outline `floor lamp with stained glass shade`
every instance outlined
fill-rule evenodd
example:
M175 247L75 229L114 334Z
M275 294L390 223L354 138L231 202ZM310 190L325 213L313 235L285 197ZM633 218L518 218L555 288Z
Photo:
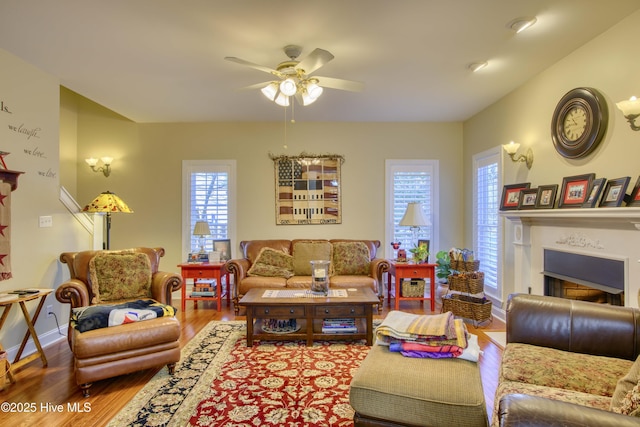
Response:
M399 223L400 226L409 226L412 233L412 242L414 247L418 247L418 236L420 227L432 225L426 216L423 211L421 202L409 202L406 210L402 218Z
M83 208L82 212L97 213L106 213L106 244L105 249L110 250L110 244L111 214L116 212L125 213L134 213L123 200L113 193L109 191L105 191L97 196L96 198Z

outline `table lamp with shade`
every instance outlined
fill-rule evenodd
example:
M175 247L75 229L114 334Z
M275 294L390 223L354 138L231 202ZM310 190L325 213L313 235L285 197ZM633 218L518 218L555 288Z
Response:
M96 213L106 213L107 222L106 223L106 245L105 249L110 250L110 244L111 215L113 212L130 213L134 213L123 200L113 193L106 191L97 196L97 197L82 209L83 212Z
M198 241L199 241L200 249L199 253L205 253L205 236L211 235L209 225L206 221L198 220L195 224L193 232L193 236L199 236Z
M421 202L409 202L406 210L402 218L399 223L400 226L409 226L412 233L412 240L414 247L418 247L418 234L421 226L431 226L430 222L423 212Z

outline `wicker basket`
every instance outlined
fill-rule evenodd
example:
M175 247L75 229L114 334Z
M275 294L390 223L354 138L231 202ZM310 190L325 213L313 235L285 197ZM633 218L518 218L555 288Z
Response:
M492 302L485 299L477 298L465 295L455 294L450 294L443 297L443 312L451 311L454 315L473 320L477 322L483 322L491 318Z
M451 269L462 272L474 272L479 270L480 262L479 260L473 261L465 261L451 260Z
M448 278L449 290L454 291L475 294L482 293L484 288L484 272L474 272L473 274L461 273L463 274L450 275Z
M425 280L403 280L401 288L401 297L424 297L425 285Z

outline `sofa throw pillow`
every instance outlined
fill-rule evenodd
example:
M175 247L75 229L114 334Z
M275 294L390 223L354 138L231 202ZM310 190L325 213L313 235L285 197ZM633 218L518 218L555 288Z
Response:
M310 260L319 260L332 261L332 244L327 241L299 241L294 243L293 248L293 269L294 275L301 276L312 276Z
M101 253L92 258L89 263L89 271L92 289L94 295L92 303L97 304L108 301L113 301L129 299L151 298L151 283L152 277L150 260L146 254L140 253L125 253Z
M613 408L613 412L619 413L625 415L640 417L640 383L638 383L630 390L627 393L621 401L619 407Z
M640 380L640 355L638 357L627 374L618 381L611 400L610 410L615 411L615 409L620 407L625 396L637 385Z
M363 242L333 242L333 261L334 273L337 275L369 275L370 271L370 253L367 245Z
M288 278L293 276L293 256L286 254L283 252L267 247L263 247L255 261L246 273L250 276L283 277Z

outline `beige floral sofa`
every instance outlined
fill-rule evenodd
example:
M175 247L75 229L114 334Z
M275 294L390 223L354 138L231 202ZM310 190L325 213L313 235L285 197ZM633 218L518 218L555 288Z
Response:
M330 288L346 288L369 287L379 297L381 306L384 296L382 274L389 269L389 261L375 257L380 246L380 240L361 240L339 239L328 240L318 239L303 239L289 240L275 239L273 240L251 240L239 242L242 258L227 261L226 270L233 275L234 282L233 297L235 313L239 313L239 300L252 288L274 289L283 288L299 288L308 289L311 285L311 260L323 260L330 261Z
M521 294L514 294L508 298L506 320L507 344L503 353L493 411L492 426L615 426L640 425L640 357L640 309L621 307L552 297Z

